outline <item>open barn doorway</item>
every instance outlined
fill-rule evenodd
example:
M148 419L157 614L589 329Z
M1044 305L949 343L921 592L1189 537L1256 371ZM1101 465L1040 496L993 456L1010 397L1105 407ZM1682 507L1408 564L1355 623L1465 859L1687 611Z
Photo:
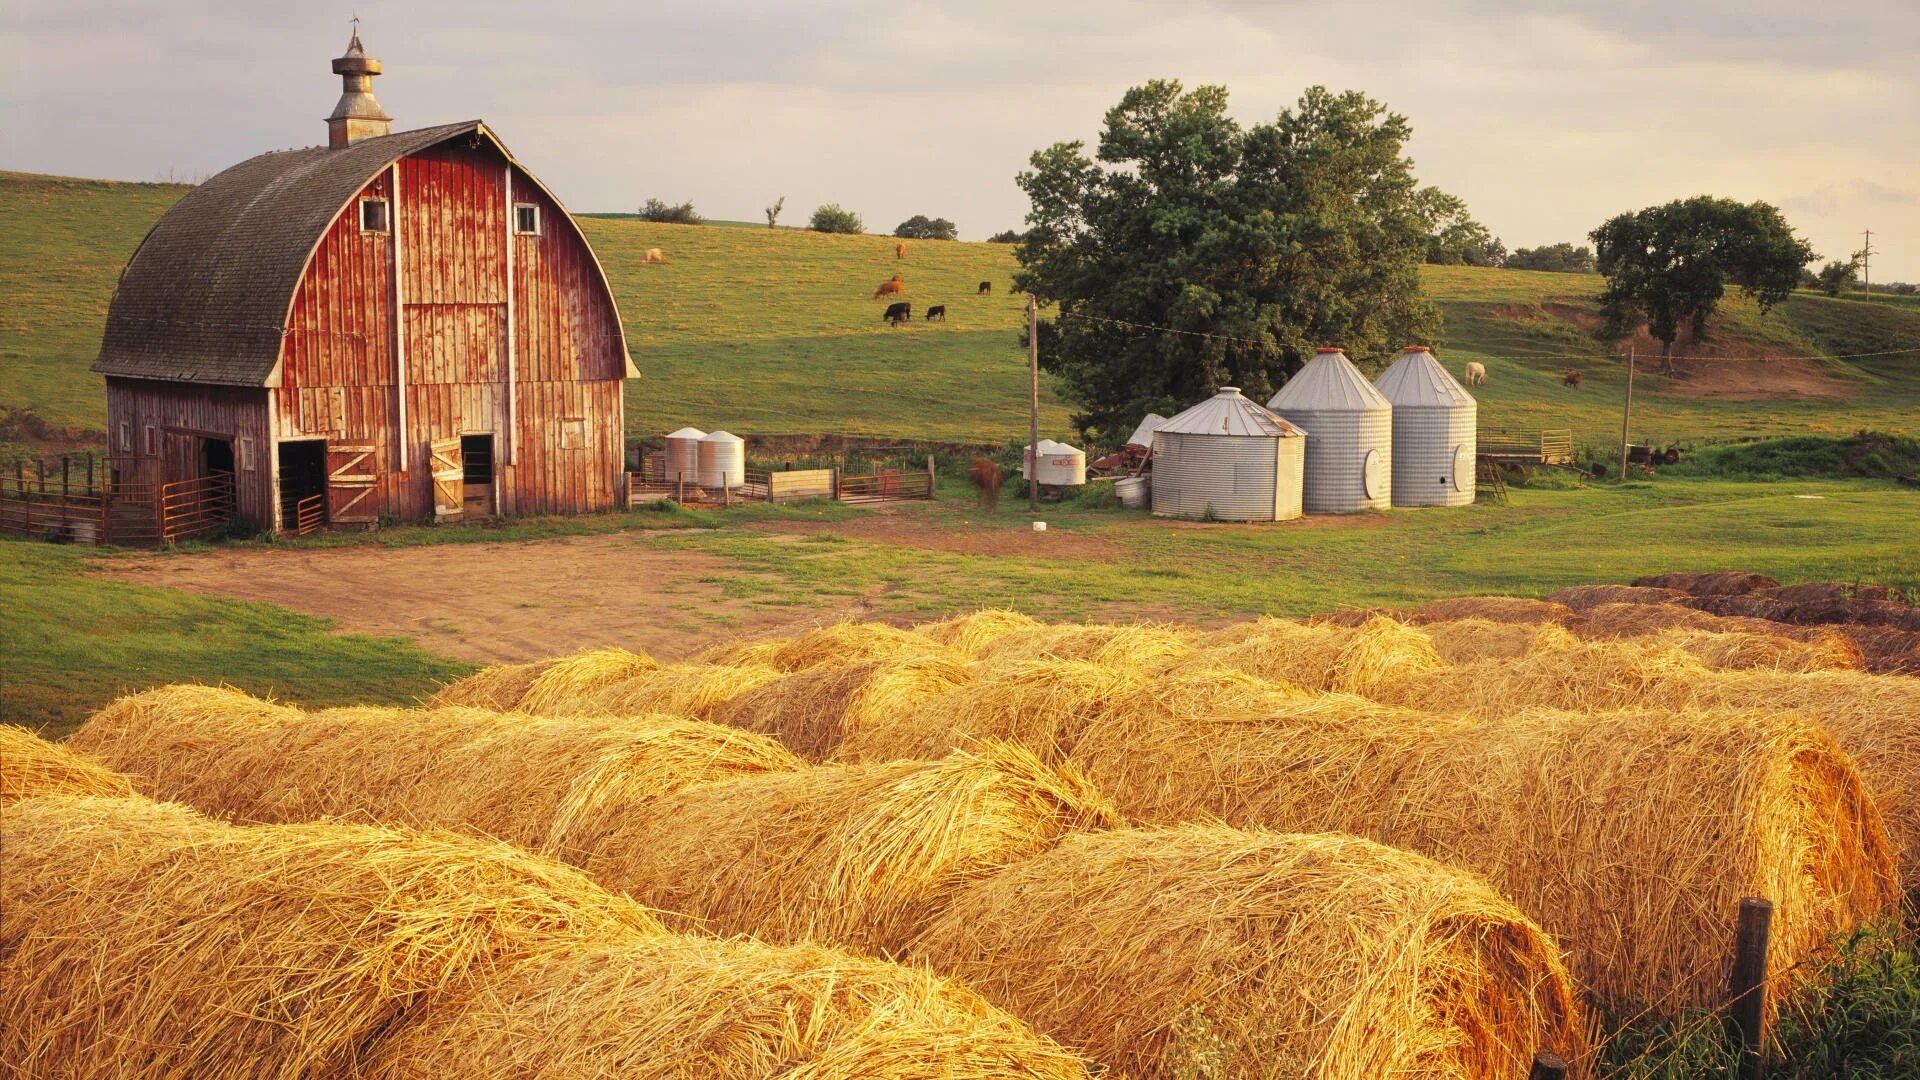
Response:
M463 473L463 516L492 516L497 512L494 451L494 436L489 433L462 435L461 440L461 457Z
M314 439L282 442L277 447L277 462L281 494L280 517L282 531L296 535L304 535L326 525L328 520L326 440Z

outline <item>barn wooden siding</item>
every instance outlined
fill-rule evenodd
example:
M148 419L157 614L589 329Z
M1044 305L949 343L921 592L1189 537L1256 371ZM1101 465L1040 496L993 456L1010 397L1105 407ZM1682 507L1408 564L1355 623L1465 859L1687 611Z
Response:
M261 529L274 524L272 446L266 390L109 377L107 383L107 416L110 459L120 481L146 492L162 484L191 479L201 474L200 438L211 437L232 441L235 454L236 517Z
M317 247L291 308L274 408L281 439L324 437L339 444L371 446L374 487L365 509L404 518L431 518L435 512L429 450L433 442L469 434L494 435L499 513L600 511L616 504L624 449L620 389L626 366L617 321L582 237L557 206L517 169L512 176L513 201L541 206L541 234L513 236L511 305L509 301L507 162L493 150L444 145L401 159L392 234L361 232L358 202L364 198L394 198L390 172L375 179L343 211ZM508 353L508 319L514 325L512 357Z

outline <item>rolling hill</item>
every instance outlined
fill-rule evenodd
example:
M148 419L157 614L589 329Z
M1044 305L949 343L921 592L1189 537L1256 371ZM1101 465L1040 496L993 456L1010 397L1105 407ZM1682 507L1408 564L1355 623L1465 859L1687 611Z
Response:
M1011 247L965 242L910 242L906 259L896 261L891 237L822 235L796 229L662 225L621 217L584 217L581 222L610 274L641 378L628 387L630 435L651 437L688 423L746 434L827 435L997 443L1024 435L1026 373L1017 335L1023 303L1010 293ZM1876 428L1920 432L1920 353L1852 359L1779 359L1877 352L1920 343L1920 308L1799 294L1766 316L1744 299L1729 300L1706 342L1681 345L1689 360L1678 377L1664 377L1643 363L1636 389L1636 437L1659 442ZM102 394L88 370L118 270L160 213L187 189L0 172L0 212L13 228L0 262L0 408L30 408L42 422L83 435L101 427ZM1617 441L1624 366L1594 337L1596 276L1429 266L1422 280L1447 319L1440 354L1456 370L1469 359L1486 364L1491 381L1477 391L1487 427L1571 427L1582 442L1601 447ZM933 303L948 306L947 322L891 328L882 323L872 287L896 272L905 274L917 314ZM1068 406L1043 389L1045 424L1064 435ZM1562 384L1571 367L1585 375L1579 390ZM658 246L668 261L646 265L643 254ZM994 283L990 298L975 295L981 280Z

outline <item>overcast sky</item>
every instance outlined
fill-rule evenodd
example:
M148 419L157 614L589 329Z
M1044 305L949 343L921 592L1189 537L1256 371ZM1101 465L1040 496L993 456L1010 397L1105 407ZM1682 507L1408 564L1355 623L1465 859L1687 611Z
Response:
M1102 114L1127 87L1158 76L1226 85L1242 121L1265 120L1313 84L1365 91L1411 118L1419 177L1459 195L1511 247L1577 240L1611 213L1702 192L1777 203L1824 257L1845 257L1874 229L1874 278L1920 281L1920 0L1670 0L1375 0L1240 0L1147 4L1125 2L783 3L719 0L586 4L493 0L293 2L6 0L0 12L0 168L129 179L206 175L260 151L324 142L323 118L339 94L327 62L343 48L354 2L369 51L386 65L375 92L400 129L481 117L575 210L629 210L649 196L692 201L708 217L755 219L774 196L787 196L786 223L800 223L819 202L839 201L881 232L915 212L955 219L967 239L1020 225L1026 203L1011 179L1038 146L1096 135Z

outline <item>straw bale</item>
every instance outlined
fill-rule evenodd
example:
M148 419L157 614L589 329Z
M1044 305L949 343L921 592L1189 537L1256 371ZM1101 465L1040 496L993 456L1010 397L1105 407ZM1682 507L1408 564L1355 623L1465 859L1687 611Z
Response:
M632 715L653 714L678 715L707 720L734 697L783 677L782 671L764 664L744 663L738 665L689 663L668 665L637 673L574 701L571 712L582 715Z
M961 986L927 972L814 945L773 946L745 939L720 941L673 935L567 951L522 964L473 993L438 1001L382 1048L377 1069L384 1080L442 1080L446 1077L645 1077L666 1080L980 1080L1015 1076L1049 1080L1088 1080L1086 1064Z
M1535 652L1550 651L1571 646L1575 640L1564 627L1551 623L1509 623L1473 618L1424 624L1421 628L1427 633L1437 653L1449 664L1465 664L1480 660L1517 659ZM1638 607L1642 605L1620 605Z
M1858 670L1864 667L1864 657L1860 649L1842 634L1828 632L1798 637L1770 633L1722 632L1675 628L1661 631L1646 640L1652 648L1671 647L1687 652L1709 668L1717 671L1756 670L1803 672L1830 670Z
M1019 612L1001 609L983 609L947 620L919 625L915 630L937 643L951 647L971 658L977 658L995 641L1012 633L1039 628L1041 623Z
M1563 588L1548 595L1548 601L1563 604L1577 612L1583 612L1590 608L1603 604L1621 603L1664 604L1687 598L1689 594L1679 589L1613 584L1588 584Z
M1584 1065L1589 1056L1589 1025L1551 939L1509 903L1475 879L1429 860L1354 837L1247 832L1214 824L1072 836L1051 851L1008 868L962 891L911 948L922 958L1118 1074L1148 1080L1186 1076L1295 1076L1332 1080L1402 1077L1508 1078L1524 1076L1536 1048L1555 1050Z
M229 755L229 750L304 715L297 708L254 697L232 688L182 684L166 686L119 698L98 711L66 741L69 746L131 777L141 793L199 807L219 805L228 790L245 790L257 780L258 763ZM194 763L192 768L175 767L182 762Z
M774 942L827 941L884 953L896 950L941 906L959 884L997 867L1044 850L1073 830L1118 825L1117 813L1075 769L1047 767L1033 755L1011 747L989 746L936 761L829 766L706 784L646 804L625 815L600 841L583 866L598 882L647 903L687 914L722 933L746 933Z
M1424 630L1378 615L1356 627L1346 628L1324 624L1311 625L1266 617L1219 631L1202 639L1204 647L1185 665L1189 667L1226 667L1270 680L1315 691L1365 694L1383 700L1395 700L1403 694L1403 687L1448 668Z
M723 664L762 663L790 673L825 665L842 665L875 660L900 659L922 655L936 655L964 661L965 656L920 634L883 623L844 621L806 631L793 637L750 640L719 645L694 656L696 662Z
M1805 582L1755 591L1767 597L1795 604L1823 604L1858 600L1901 602L1905 595L1896 588L1881 585L1840 582Z
M1780 584L1777 580L1761 574L1746 572L1728 571L1697 573L1668 573L1641 577L1631 582L1635 586L1678 589L1694 596L1724 596L1744 594L1761 589L1777 588Z
M586 651L556 660L537 676L514 707L515 711L537 714L569 709L575 700L592 694L603 687L617 683L637 673L653 670L660 666L651 657L614 647Z
M1113 666L1126 666L1148 671L1162 670L1193 655L1195 633L1190 628L1155 624L1058 624L1038 627L1001 636L985 648L980 660L996 665L1026 660L1074 660Z
M1334 695L1237 717L1187 707L1177 697L1144 695L1132 708L1114 711L1087 731L1074 759L1134 820L1162 824L1213 816L1240 827L1353 833L1425 855L1481 875L1560 940L1581 980L1615 1009L1669 1014L1684 1007L1714 1007L1724 994L1737 900L1762 895L1776 902L1772 968L1785 987L1818 967L1809 961L1830 938L1886 912L1896 898L1892 850L1879 812L1851 761L1827 731L1794 715L1751 712L1501 713L1479 720L1425 715Z
M1690 698L1689 685L1710 675L1710 670L1690 653L1671 646L1655 646L1636 641L1580 641L1550 652L1536 652L1514 660L1481 660L1426 674L1397 687L1393 701L1434 712L1490 716L1520 708L1541 707L1573 711L1605 711L1639 707L1683 709Z
M871 726L891 723L936 705L940 698L972 680L968 665L950 656L922 655L907 657L811 667L739 694L714 711L716 721L773 736L801 757L820 762L835 754L849 736Z
M140 1075L209 1078L294 1078L359 1075L376 1040L438 993L457 991L494 967L543 951L556 941L663 934L654 915L595 886L578 873L499 844L333 823L243 828L218 823L180 807L142 800L48 796L8 807L0 853L0 950L7 968L0 984L0 1059L17 1075L54 1078Z
M1506 596L1466 596L1431 601L1414 610L1405 620L1415 624L1471 618L1480 618L1493 621L1530 623L1547 622L1566 624L1577 621L1579 615L1566 605L1546 600Z
M1839 626L1834 628L1863 652L1865 669L1876 674L1920 675L1920 631L1901 630L1888 627Z
M836 759L853 763L940 757L952 750L972 748L991 740L1021 746L1052 762L1070 752L1082 725L1110 699L1139 690L1149 677L1137 668L1050 659L975 664L976 679L930 701L920 709L899 712L854 729L840 746Z
M1752 632L1793 632L1800 629L1766 620L1716 615L1676 603L1647 604L1631 603L1608 603L1587 608L1574 631L1578 636L1597 640L1640 637L1668 629L1719 631L1738 630Z
M1687 607L1717 615L1757 618L1784 623L1798 622L1796 605L1767 596L1751 594L1696 596L1677 602Z
M443 687L427 701L432 706L461 706L508 712L516 707L537 678L558 658L525 663L492 665Z
M63 745L43 739L25 728L0 722L0 806L22 799L53 794L118 796L135 794L128 778Z

